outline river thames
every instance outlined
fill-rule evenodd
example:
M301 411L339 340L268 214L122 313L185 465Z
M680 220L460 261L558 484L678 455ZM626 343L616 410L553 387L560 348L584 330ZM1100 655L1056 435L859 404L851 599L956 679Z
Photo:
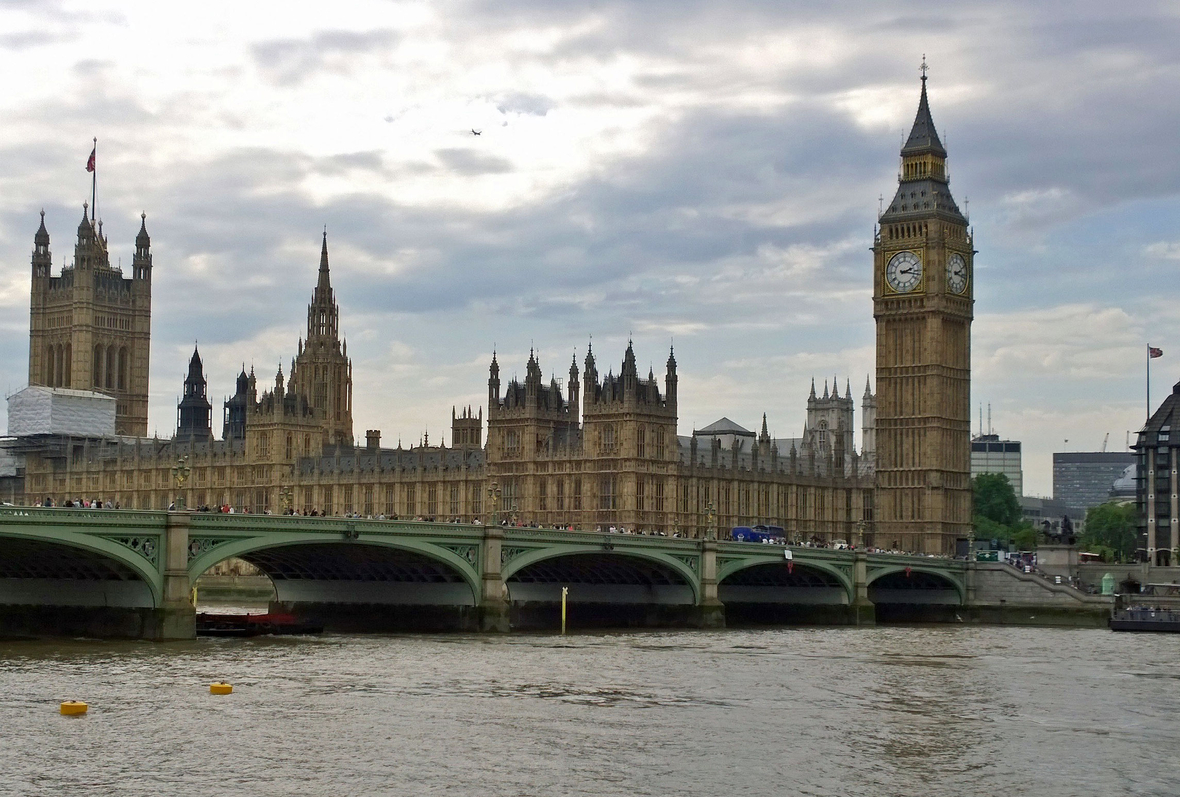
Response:
M334 636L169 643L74 641L0 643L0 795L224 795L785 795L1174 795L1180 793L1180 636L1119 635L1107 631L948 626L484 636ZM57 703L68 698L88 701L91 711L84 717L60 717ZM235 693L212 697L208 684L228 680Z

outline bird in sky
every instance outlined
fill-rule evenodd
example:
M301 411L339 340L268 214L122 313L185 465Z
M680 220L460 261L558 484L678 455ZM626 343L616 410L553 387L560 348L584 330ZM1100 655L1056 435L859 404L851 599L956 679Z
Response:
M471 129L471 133L475 136L477 136L481 135L482 131L480 130Z

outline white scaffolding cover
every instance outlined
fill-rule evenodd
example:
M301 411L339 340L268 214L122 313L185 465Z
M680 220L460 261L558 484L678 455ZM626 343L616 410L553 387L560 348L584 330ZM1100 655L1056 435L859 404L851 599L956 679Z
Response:
M48 434L90 437L107 437L115 435L116 399L107 395L86 391L38 386L30 386L8 397L8 435L21 436Z

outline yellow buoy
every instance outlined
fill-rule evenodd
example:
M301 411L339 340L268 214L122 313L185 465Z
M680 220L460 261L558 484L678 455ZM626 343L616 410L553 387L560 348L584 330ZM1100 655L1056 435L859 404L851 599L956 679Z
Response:
M232 685L222 682L215 682L210 685L210 693L216 695L224 695L231 694L233 689Z
M88 710L88 704L83 701L65 701L60 704L60 711L61 715L72 716L85 714Z

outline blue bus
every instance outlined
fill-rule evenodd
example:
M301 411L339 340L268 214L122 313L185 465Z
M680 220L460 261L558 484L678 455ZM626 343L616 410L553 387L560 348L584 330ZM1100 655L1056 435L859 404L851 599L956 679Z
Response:
M731 538L736 541L766 543L777 543L785 541L785 530L781 527L758 524L752 527L741 526L732 528L731 533Z

